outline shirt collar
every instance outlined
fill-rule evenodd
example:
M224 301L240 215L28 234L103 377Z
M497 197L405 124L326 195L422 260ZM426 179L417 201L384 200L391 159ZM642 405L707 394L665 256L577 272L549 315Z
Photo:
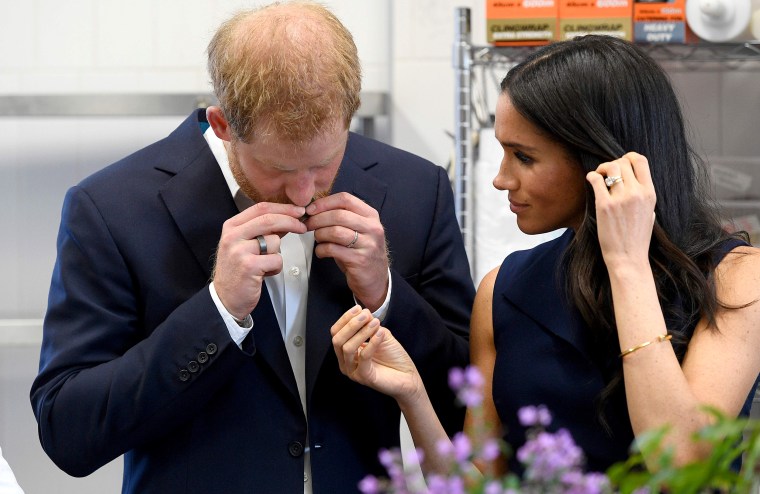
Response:
M222 172L226 182L230 190L231 195L234 199L241 188L235 179L230 168L228 154L223 142L215 133L210 126L203 134Z

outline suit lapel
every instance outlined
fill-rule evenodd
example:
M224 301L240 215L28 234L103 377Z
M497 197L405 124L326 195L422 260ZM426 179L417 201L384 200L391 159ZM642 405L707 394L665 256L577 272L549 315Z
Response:
M214 263L214 257L224 221L238 213L223 176L211 151L207 147L190 164L179 172L160 189L159 193L178 227L205 273L210 278Z
M258 304L252 313L253 326L252 330L257 354L272 368L288 390L300 404L300 397L294 375L280 329L265 282L262 287L262 293Z
M214 263L214 257L224 221L239 213L217 162L200 130L197 115L189 117L168 139L177 139L177 154L166 162L157 164L157 168L175 174L159 191L164 203L201 267L210 280ZM268 292L264 283L260 300L252 315L254 322L253 336L258 356L268 363L295 397L300 401L295 380Z
M547 244L548 248L537 247L536 254L530 257L530 263L508 263L501 268L506 269L507 283L501 295L507 299L515 309L527 315L541 327L569 343L588 358L585 327L578 312L570 306L564 295L564 273L559 273L559 266L563 252L572 239L572 231L567 231L557 240Z
M316 379L325 358L332 350L330 327L338 318L354 304L353 295L347 285L345 277L332 258L320 259L313 255L309 281L309 291L307 305L306 338L306 375L307 403L309 403ZM361 161L352 146L353 133L349 140L349 145L332 189L333 193L346 191L363 200L379 212L385 199L388 184L365 172L377 163Z

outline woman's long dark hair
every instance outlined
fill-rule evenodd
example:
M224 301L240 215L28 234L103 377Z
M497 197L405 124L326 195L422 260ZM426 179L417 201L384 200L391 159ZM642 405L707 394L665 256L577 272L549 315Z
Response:
M607 36L590 35L544 47L510 70L500 85L517 111L576 158L584 174L597 168L600 163L615 160L631 150L644 155L648 160L657 197L656 218L649 254L659 298L678 359L682 362L694 325L704 317L713 329L718 306L713 277L715 255L729 235L722 229L717 208L710 198L709 183L704 165L689 145L679 103L667 75L654 60L633 44ZM585 218L564 255L562 266L568 296L592 330L592 339L608 382L599 399L599 418L605 426L603 408L610 396L621 388L622 374L609 277L602 257L597 234L594 190L587 184Z

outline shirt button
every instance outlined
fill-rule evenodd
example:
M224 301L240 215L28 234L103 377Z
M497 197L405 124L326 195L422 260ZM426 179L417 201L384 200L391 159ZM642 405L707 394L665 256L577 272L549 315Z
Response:
M303 337L299 336L295 336L293 340L293 344L297 347L299 347L303 345Z
M296 277L300 275L300 269L296 266L292 267L291 267L289 271L290 275Z

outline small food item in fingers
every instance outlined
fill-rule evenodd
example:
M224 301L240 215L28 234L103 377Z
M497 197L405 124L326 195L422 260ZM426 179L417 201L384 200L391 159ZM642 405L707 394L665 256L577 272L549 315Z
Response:
M310 215L307 213L305 213L300 219L301 222L304 222L309 219ZM313 203L315 199L313 196L311 200L305 207L307 207L312 203Z

